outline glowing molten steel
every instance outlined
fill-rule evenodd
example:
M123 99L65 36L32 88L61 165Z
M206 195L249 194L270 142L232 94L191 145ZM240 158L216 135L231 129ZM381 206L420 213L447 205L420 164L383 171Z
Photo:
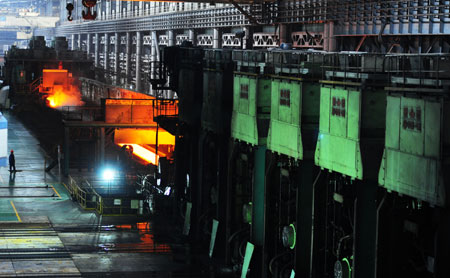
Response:
M65 106L80 106L85 103L81 100L81 94L78 89L78 87L74 85L74 81L71 74L66 69L62 69L62 65L60 65L59 69L44 69L43 72L42 81L39 87L39 92L42 93L47 101L47 105L54 108Z
M81 99L81 94L76 90L67 92L59 88L54 88L54 90L53 94L49 94L49 96L47 96L48 105L53 108L55 108L63 106L80 106L84 104L84 103Z
M159 157L153 152L137 144L126 144L126 145L129 145L133 147L133 155L135 155L144 160L152 164L157 165L157 164ZM124 146L125 144L118 144L120 147Z

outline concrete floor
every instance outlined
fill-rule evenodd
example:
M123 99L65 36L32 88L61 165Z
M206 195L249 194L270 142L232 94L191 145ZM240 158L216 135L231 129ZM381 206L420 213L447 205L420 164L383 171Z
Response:
M7 167L0 168L0 277L40 276L47 277L93 277L109 275L125 277L204 277L205 274L201 267L191 267L187 258L185 245L173 235L164 234L164 241L160 241L153 228L154 223L148 219L139 219L135 217L102 217L90 211L83 211L77 203L72 201L63 183L64 179L59 178L57 166L49 175L44 172L45 162L45 155L33 133L29 130L13 115L5 113L8 123L8 149L13 149L16 157L16 167L19 171L15 174L10 174ZM170 231L170 227L163 227L162 230Z

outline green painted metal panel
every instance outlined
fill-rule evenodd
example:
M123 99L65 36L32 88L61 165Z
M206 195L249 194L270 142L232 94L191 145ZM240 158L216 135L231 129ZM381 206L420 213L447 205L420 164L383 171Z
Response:
M300 83L302 84L302 109L301 114L302 124L311 123L317 125L319 121L320 111L320 95L321 87L318 82L305 82Z
M330 131L330 100L331 88L322 86L320 90L320 112L319 125L319 129L320 133L329 133Z
M441 166L440 161L433 159L406 153L390 149L385 149L379 175L379 184L392 191L411 196L438 206L445 206L445 194L443 182L441 178Z
M340 87L328 87L323 84L321 88L320 105L319 133L315 156L315 164L321 167L344 174L353 178L363 179L363 172L359 138L361 122L361 92L354 90L350 90Z
M349 106L347 110L348 112L347 135L348 138L355 140L359 140L360 136L360 113L361 107L360 96L360 92L358 91L348 91L347 103L345 105Z
M213 253L215 244L216 238L219 222L218 220L214 219L213 219L211 235L210 241L209 256L211 258Z
M333 109L337 110L337 107L341 107L341 101L345 102L343 109L338 110L340 111L344 111L345 114L349 109L347 109L348 103L348 90L337 88L332 88L330 92L330 109L331 113L330 118L330 134L341 137L346 137L347 131L348 115L342 116L337 116L333 115ZM340 104L338 106L337 103L338 99ZM333 104L333 101L336 101L337 104Z
M185 219L183 227L183 235L189 235L190 231L191 224L190 221L192 208L192 204L191 202L187 202L186 207L185 215Z
M287 155L296 159L303 159L303 150L301 134L302 93L302 84L298 81L279 79L275 79L272 81L271 94L271 114L269 132L267 140L267 145L269 149L275 152Z
M400 118L400 113L399 109L400 105L400 97L395 97L387 96L387 103L386 116L389 121L386 121L386 132L385 143L386 147L394 149L399 149L399 140Z
M359 141L350 140L346 138L327 134L320 134L317 143L315 155L315 164L323 168L340 173L355 178L362 179L363 175L362 163L360 149Z
M400 128L400 150L407 153L415 154L420 156L424 154L424 134L422 126L420 130L415 126L411 128ZM403 112L403 108L408 110L405 116L405 113L401 113L401 120L402 126L405 121L412 125L416 125L417 123L415 120L415 114L420 112L420 124L424 123L424 99L417 99L402 97L401 100L401 111ZM414 117L410 117L413 112Z
M272 89L271 84L272 83L271 79L258 77L257 99L258 113L259 114L270 114L271 104L271 93Z
M267 136L268 124L270 116L270 90L271 92L270 80L265 79L257 76L236 74L234 77L233 102L233 107L231 129L231 134L233 138L246 142L253 145L260 145L264 144Z
M254 249L254 245L252 243L248 242L247 243L247 244L245 252L244 261L242 267L241 276L239 277L243 278L246 278L249 268L250 264Z
M444 185L442 175L441 132L442 123L443 103L439 101L388 95L387 102L386 133L385 148L379 174L379 184L389 190L417 198L435 205L441 206L445 205Z
M256 101L257 79L253 77L248 76L236 75L234 78L233 103L232 121L231 128L231 133L233 138L247 142L254 145L258 144L257 122L256 115Z
M441 128L441 103L426 101L425 104L425 108L424 115L425 119L424 125L425 137L424 156L429 157L440 158L441 156L440 152L441 140L441 136L440 132Z

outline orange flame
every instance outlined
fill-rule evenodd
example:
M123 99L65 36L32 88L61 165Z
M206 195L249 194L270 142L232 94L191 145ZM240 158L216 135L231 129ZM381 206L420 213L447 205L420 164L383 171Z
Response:
M59 87L55 86L53 92L50 92L46 99L47 99L49 107L55 108L63 106L79 106L84 105L84 103L81 99L81 94L76 87L70 85L71 91L65 90L61 87Z

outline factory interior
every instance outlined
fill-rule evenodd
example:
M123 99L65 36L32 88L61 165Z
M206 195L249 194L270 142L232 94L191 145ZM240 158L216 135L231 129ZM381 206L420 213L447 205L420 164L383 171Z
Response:
M118 0L0 0L0 277L297 278L450 278L450 0L198 0L188 1Z

